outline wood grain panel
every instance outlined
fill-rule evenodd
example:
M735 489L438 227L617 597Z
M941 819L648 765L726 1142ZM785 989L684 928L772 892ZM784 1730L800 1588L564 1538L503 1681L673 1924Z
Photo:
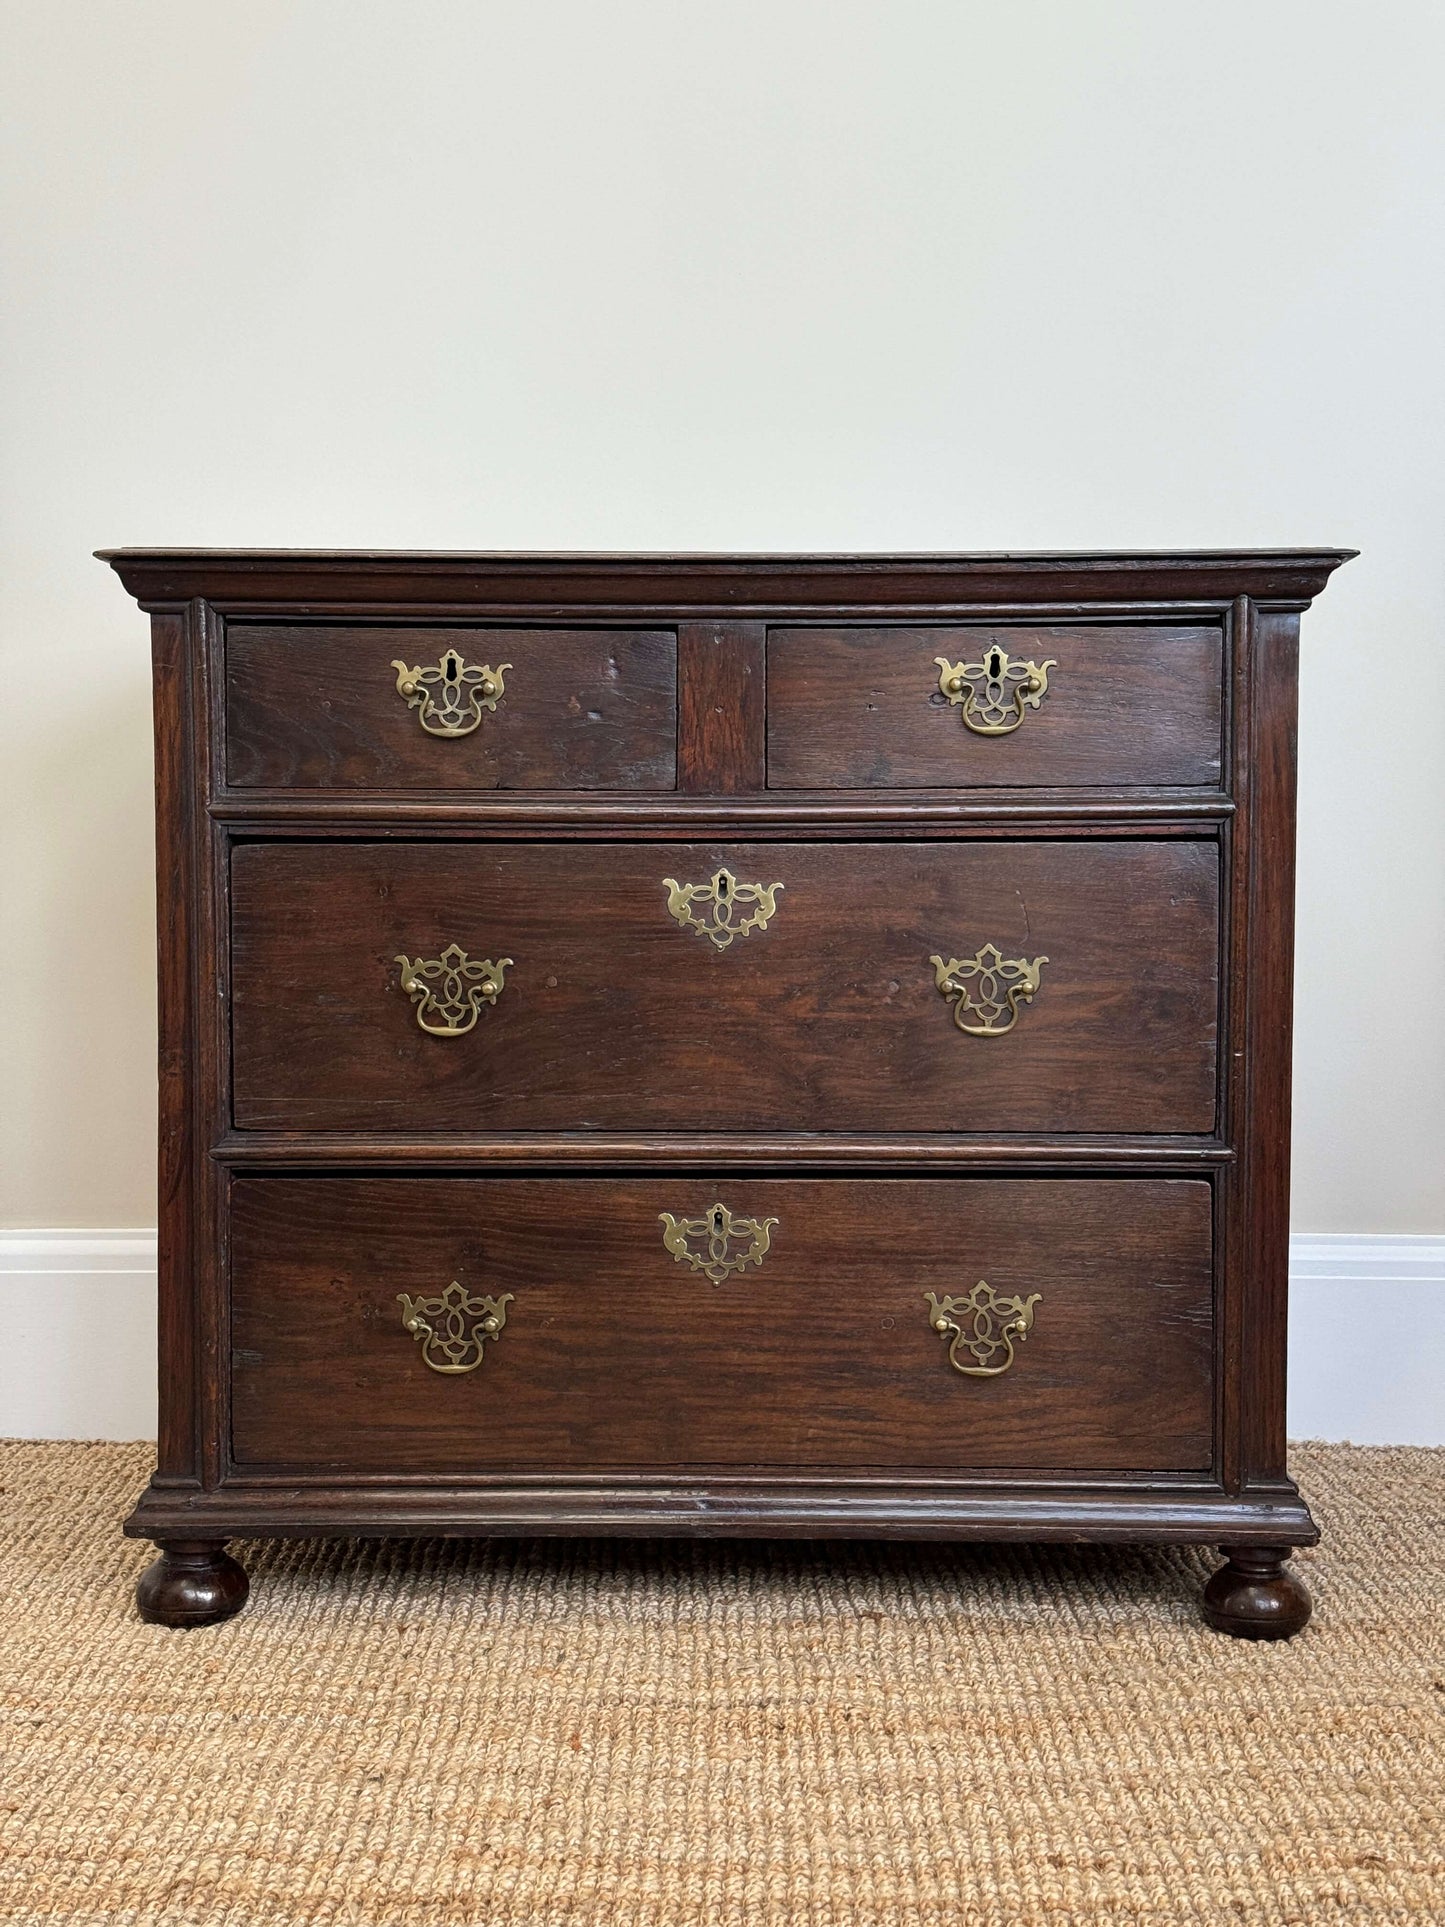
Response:
M765 715L765 626L759 623L713 623L682 624L678 631L679 667L678 788L685 793L722 796L763 790L766 780Z
M1206 1182L1155 1180L703 1180L674 1177L620 1180L239 1180L232 1193L234 1445L237 1462L378 1469L590 1471L701 1466L1192 1470L1208 1467L1212 1445L1210 1189ZM1006 1374L978 1380L951 1369L923 1295L965 1292L982 1276L1002 1294L1040 1294L1033 1330ZM474 1292L514 1292L504 1331L475 1373L448 1378L429 1370L402 1324L396 1293L434 1293L454 1278ZM736 1212L778 1219L764 1264L714 1287L668 1255L657 1214L701 1215L718 1197Z
M475 1132L493 1130L1209 1131L1214 1121L1218 889L1217 846L1185 842L736 843L251 844L232 856L234 1117L241 1128ZM969 956L989 942L1009 957L1047 957L1041 992L1006 1037L962 1035L935 983L930 954ZM514 959L501 999L464 1038L424 1035L401 987L397 955L434 957L454 941L475 957ZM743 880L783 883L770 925L720 950L669 916L664 878L702 882L726 864Z
M674 630L567 629L492 627L274 626L232 622L226 634L227 777L232 786L319 789L672 790L676 776L677 659ZM454 739L429 735L397 690L394 658L412 666L434 665L449 646L457 648L469 664L509 664L501 703L470 735Z
M1223 644L1220 626L993 625L773 628L768 641L768 769L771 788L915 788L1031 785L1140 787L1218 785L1221 767ZM964 725L961 710L940 691L937 658L976 660L994 644L1018 660L1054 661L1042 703L1006 736L981 736Z

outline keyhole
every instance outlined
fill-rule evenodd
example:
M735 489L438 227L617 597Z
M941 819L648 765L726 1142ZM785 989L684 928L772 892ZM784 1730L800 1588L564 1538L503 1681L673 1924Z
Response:
M996 679L1000 676L1001 666L1000 652L995 648L991 653L989 659L989 674L992 679Z
M729 897L731 890L731 886L728 879L724 878L719 881L717 893L719 901L724 901Z
M454 682L458 679L459 659L455 653L449 651L445 658L445 679L449 682Z

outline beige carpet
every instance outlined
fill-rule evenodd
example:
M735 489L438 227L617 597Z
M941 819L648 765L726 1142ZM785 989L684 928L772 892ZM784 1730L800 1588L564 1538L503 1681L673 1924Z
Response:
M1177 1551L525 1543L254 1546L252 1605L229 1626L176 1634L139 1623L129 1588L148 1552L116 1529L147 1468L144 1446L23 1444L0 1447L0 1748L0 1921L168 1927L181 1923L535 1924L799 1923L803 1927L970 1927L970 1923L1445 1922L1445 1452L1302 1446L1295 1467L1327 1537L1302 1563L1317 1597L1316 1621L1289 1646L1243 1644L1206 1632L1195 1612L1206 1556Z

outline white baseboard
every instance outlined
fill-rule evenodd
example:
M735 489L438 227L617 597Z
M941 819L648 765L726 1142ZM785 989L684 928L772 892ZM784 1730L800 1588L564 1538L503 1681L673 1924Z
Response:
M136 1439L156 1436L156 1234L152 1231L0 1231L0 1436L38 1438Z
M155 1435L155 1235L144 1231L0 1231L0 1435L39 1438L143 1439ZM1296 1235L1291 1242L1291 1315L1289 1426L1292 1436L1393 1444L1445 1445L1445 1236Z
M1445 1236L1301 1235L1291 1237L1288 1425L1291 1436L1390 1444L1445 1445Z

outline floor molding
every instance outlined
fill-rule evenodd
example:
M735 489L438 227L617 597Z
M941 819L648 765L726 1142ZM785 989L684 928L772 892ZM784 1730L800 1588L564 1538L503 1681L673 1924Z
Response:
M0 1353L0 1436L129 1439L155 1435L156 1234L143 1230L0 1230L0 1319L7 1341ZM1290 1434L1363 1443L1445 1445L1445 1237L1301 1233L1291 1239Z
M0 1277L61 1274L84 1275L98 1274L155 1276L157 1261L157 1234L152 1230L90 1230L78 1231L39 1229L0 1232Z
M1291 1435L1363 1443L1445 1445L1445 1235L1299 1234L1291 1238L1291 1303L1288 1418Z
M0 1354L0 1435L39 1438L133 1439L156 1435L156 1234L146 1230L40 1230L0 1231L0 1325L7 1337Z

